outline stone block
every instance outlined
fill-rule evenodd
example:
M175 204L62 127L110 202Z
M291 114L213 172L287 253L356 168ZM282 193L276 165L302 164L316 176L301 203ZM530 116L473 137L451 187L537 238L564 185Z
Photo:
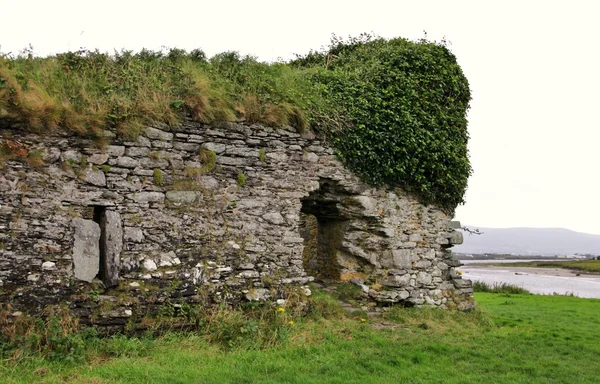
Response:
M140 228L130 227L125 227L124 230L124 240L138 243L142 242L144 240L144 236L142 231Z
M140 159L139 164L142 168L151 169L159 168L160 169L167 169L169 165L169 163L167 160L159 158L155 159L146 157Z
M151 141L147 138L141 135L139 135L135 143L136 146L141 147L151 147Z
M74 241L72 258L73 262L73 269L74 277L87 282L91 282L99 272L100 249L99 244L101 233L100 227L95 221L78 218L74 218L71 225L74 229Z
M373 198L366 196L355 196L351 198L353 202L364 210L364 214L368 216L373 216L371 215L376 214L376 202Z
M218 156L216 162L217 164L224 165L237 166L241 166L246 164L246 159L244 158L234 157Z
M86 182L93 185L98 186L106 186L106 178L105 173L101 170L95 170L91 168L86 168L81 175L81 179Z
M451 229L460 229L462 227L460 221L450 221L449 225Z
M268 289L260 288L256 288L254 289L250 289L246 294L245 296L247 300L252 301L264 301L268 299L270 295L269 291Z
M61 155L61 161L66 162L71 162L80 163L82 158L82 154L78 151L74 150L66 150L68 151L64 151Z
M216 153L217 154L219 154L224 153L227 147L225 144L210 142L202 144L202 148L206 149Z
M98 153L92 155L88 157L88 163L98 165L104 164L108 159L110 154L106 153Z
M470 288L472 287L472 283L471 280L461 279L455 279L453 282L454 286L458 289Z
M458 245L463 243L463 236L462 232L458 231L454 231L452 232L451 233L449 239L448 239L450 244L454 245Z
M435 249L428 249L423 255L424 258L428 260L434 260L436 256L436 254Z
M160 192L140 192L136 193L128 194L126 197L138 203L160 202L164 202L165 195Z
M45 163L53 163L59 160L61 155L61 150L55 147L50 147L52 148L47 148L44 152L43 158Z
M277 152L269 152L264 156L269 159L278 162L284 162L288 161L288 157L285 153Z
M118 157L123 155L125 151L125 146L111 145L107 147L107 154L112 157Z
M419 242L423 240L423 238L421 234L417 233L414 233L410 235L408 240L411 242Z
M319 156L312 152L304 152L302 158L302 160L307 162L316 163L319 161Z
M432 282L432 277L430 273L424 272L419 272L417 275L416 282L421 285L430 285Z
M147 147L128 147L125 152L126 156L133 157L139 157L146 156L150 151L151 150Z
M196 201L198 197L198 192L194 191L167 191L166 194L166 199L170 201L175 203L186 204L190 204Z
M45 261L47 262L42 263L41 267L42 271L48 271L55 270L56 268L56 263L49 261Z
M174 149L189 152L199 153L200 149L200 145L196 143L189 143L175 142L174 145Z
M261 217L271 224L280 225L286 222L282 215L278 212L270 212L265 214Z
M169 132L167 132L154 128L150 127L146 127L144 131L147 138L152 140L156 140L171 141L173 138L173 134Z
M402 275L399 275L391 276L386 279L379 280L382 285L393 287L403 287L408 285L410 281L410 275L406 274Z
M155 262L153 260L149 259L144 259L142 263L142 266L144 270L149 272L157 270L157 266Z
M400 269L412 269L412 259L413 251L408 249L398 249L392 251L393 262L394 266Z
M122 156L118 158L117 159L116 164L118 167L125 168L135 168L139 166L139 161L130 157L126 156Z
M151 142L152 148L166 149L170 149L173 147L172 143L168 141L154 140Z

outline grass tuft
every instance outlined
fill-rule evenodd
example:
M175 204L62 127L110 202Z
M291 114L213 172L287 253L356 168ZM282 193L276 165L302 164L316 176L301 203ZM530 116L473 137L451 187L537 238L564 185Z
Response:
M237 178L237 186L241 188L243 188L246 184L246 176L242 173L238 173Z
M158 186L162 186L164 182L162 171L160 169L156 168L153 172L154 184Z
M212 151L205 148L200 148L200 159L203 164L200 170L200 174L207 174L213 171L216 165L216 160L217 156L215 152Z
M473 281L473 288L475 292L499 293L510 294L531 294L531 292L524 288L512 284L504 283L494 283L493 285L480 281Z

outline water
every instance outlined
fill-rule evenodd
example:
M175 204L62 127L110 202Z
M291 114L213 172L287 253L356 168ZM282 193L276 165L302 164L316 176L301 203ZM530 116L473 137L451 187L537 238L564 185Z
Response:
M497 259L475 260L470 259L464 260L460 260L463 264L467 265L468 264L472 264L501 263L513 263L520 262L543 261L558 261L556 260L558 259L555 258L551 259Z
M476 263L499 262L515 262L515 260L492 260L488 261L466 260L461 260L465 265L458 269L463 272L463 278L475 281L481 281L491 285L498 283L506 283L516 285L525 288L533 293L544 294L574 294L575 296L587 298L600 298L600 275L588 275L582 274L576 277L576 274L564 269L515 267L489 266L474 266L469 264Z

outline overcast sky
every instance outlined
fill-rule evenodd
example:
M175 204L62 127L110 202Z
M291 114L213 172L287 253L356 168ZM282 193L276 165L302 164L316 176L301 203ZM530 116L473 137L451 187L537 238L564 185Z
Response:
M470 152L474 173L470 180L465 205L457 209L456 218L466 224L489 227L533 226L538 227L562 227L600 235L600 125L599 121L600 105L600 1L591 0L501 1L413 1L265 1L255 0L225 1L131 1L1 0L0 51L17 52L31 43L38 54L48 54L84 48L101 50L175 47L187 49L202 48L209 55L228 50L254 55L265 61L290 57L327 44L332 33L343 36L372 32L383 37L421 38L426 30L430 40L446 38L470 82L473 98L469 114Z

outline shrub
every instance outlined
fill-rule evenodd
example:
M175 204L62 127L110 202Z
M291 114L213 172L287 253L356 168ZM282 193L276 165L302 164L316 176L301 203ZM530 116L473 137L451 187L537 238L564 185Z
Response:
M239 173L237 176L237 186L241 188L245 186L246 182L246 177L243 173Z
M212 151L205 148L201 148L200 153L200 158L203 164L203 165L200 170L200 174L205 174L209 173L213 171L216 165L216 157L217 159L216 153Z
M10 313L10 308L0 308L0 351L15 357L26 355L37 355L53 360L59 360L74 361L82 359L84 355L85 341L94 331L80 332L78 321L72 318L67 308L48 308L42 317L31 317L24 314L13 319Z
M414 42L399 38L389 40L364 35L345 41L335 38L327 51L298 58L293 64L302 67L312 67L317 69L313 78L316 84L322 85L328 99L348 121L343 126L343 132L331 136L338 155L347 166L362 176L367 182L378 185L402 186L406 191L416 193L424 203L435 203L451 212L462 201L471 171L467 148L468 139L466 114L471 97L468 83L454 57L445 45L422 40Z
M487 283L480 281L473 281L473 290L476 292L502 293L507 294L530 294L531 292L522 287L517 286L512 284L504 283L495 283L491 285Z
M44 164L43 155L43 150L32 150L34 151L30 151L26 158L26 161L30 167L38 167Z

